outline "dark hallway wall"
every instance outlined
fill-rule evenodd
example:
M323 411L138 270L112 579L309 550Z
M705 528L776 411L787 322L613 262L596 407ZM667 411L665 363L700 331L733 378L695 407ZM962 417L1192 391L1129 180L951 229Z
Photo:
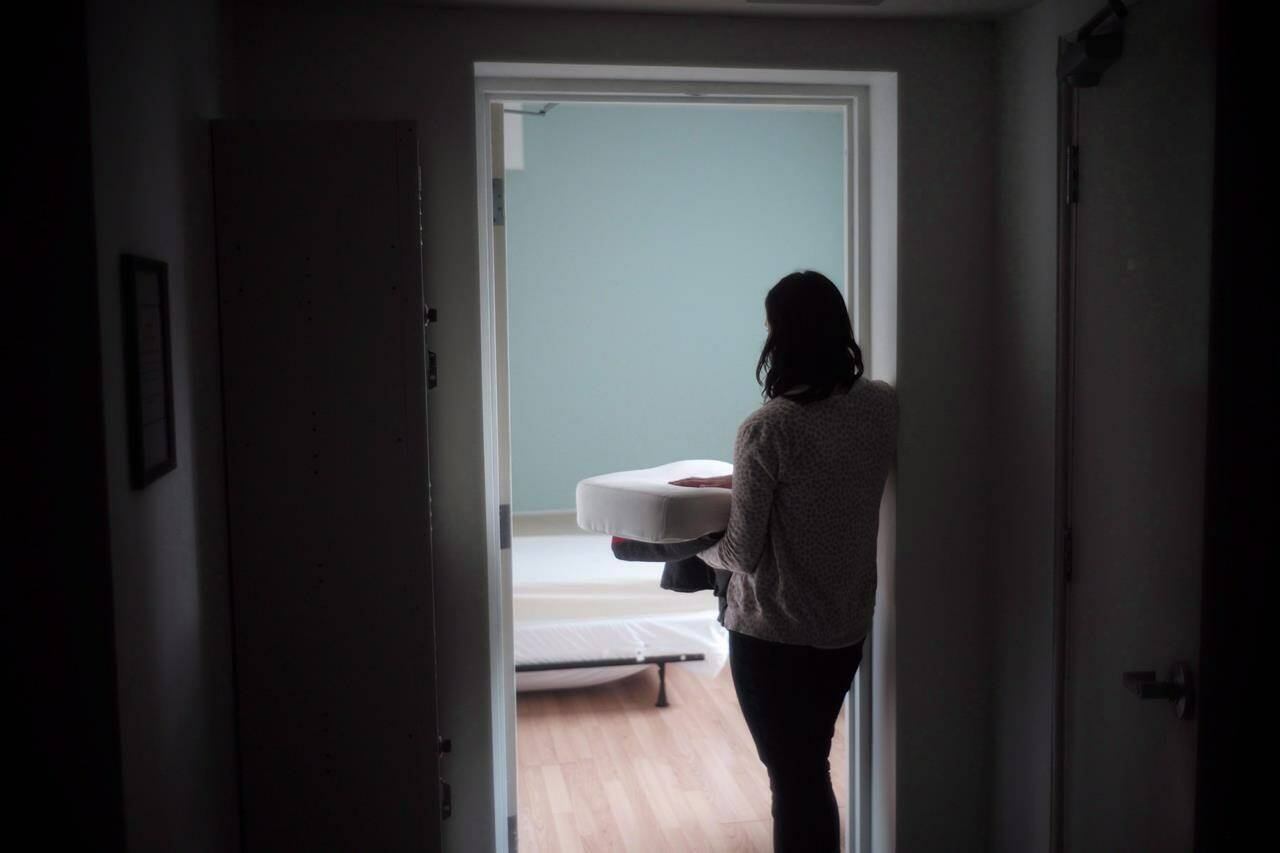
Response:
M88 4L88 47L108 493L112 546L119 705L127 838L129 850L229 850L238 847L238 835L218 366L216 301L208 121L221 111L221 13L216 1L124 4L95 0ZM156 258L169 264L178 468L139 492L129 488L119 263L122 251Z
M991 743L992 781L992 849L1033 853L1048 851L1051 758L1052 638L1056 304L1056 40L1097 10L1094 0L1047 0L998 25L997 190L996 270L993 318L996 352L992 367L991 499L989 525L993 574L992 722Z

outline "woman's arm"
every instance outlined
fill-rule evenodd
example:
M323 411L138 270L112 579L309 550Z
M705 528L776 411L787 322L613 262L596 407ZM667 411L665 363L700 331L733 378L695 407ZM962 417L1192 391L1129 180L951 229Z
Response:
M771 428L758 422L747 421L740 429L735 443L730 516L725 536L716 544L697 554L701 559L713 568L750 574L754 572L768 539L768 527L779 469L776 436L771 435Z

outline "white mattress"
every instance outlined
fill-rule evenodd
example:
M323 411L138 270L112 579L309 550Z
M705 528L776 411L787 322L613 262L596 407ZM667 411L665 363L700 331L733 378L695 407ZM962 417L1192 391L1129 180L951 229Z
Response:
M669 481L689 477L706 477L726 475L732 472L732 464L714 460L685 460L653 468L604 474L582 480L576 487L577 524L584 530L653 543L680 542L722 531L726 528L730 509L730 490L719 488L694 488L669 485Z
M701 653L706 660L677 664L708 678L719 673L727 658L727 634L717 621L718 604L712 592L678 593L658 587L662 564L619 561L613 557L608 536L576 532L564 534L514 536L512 546L515 664L574 661ZM626 677L647 665L634 665L516 673L518 691L587 686Z

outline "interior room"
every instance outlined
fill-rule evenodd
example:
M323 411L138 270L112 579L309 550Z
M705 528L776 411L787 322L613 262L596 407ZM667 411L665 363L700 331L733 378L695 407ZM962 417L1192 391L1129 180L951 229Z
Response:
M5 74L17 123L4 196L17 344L11 479L18 502L9 625L19 693L19 822L56 848L108 850L785 850L838 819L838 848L861 853L1235 849L1264 814L1258 698L1264 520L1270 513L1274 376L1261 252L1261 31L1243 5L1200 0L726 0L81 0L35 7ZM821 272L837 297L800 333L769 295L800 270ZM893 396L893 424L818 419L871 389ZM838 339L838 374L779 368ZM865 619L792 630L806 612L852 612L855 585ZM691 558L706 588L663 588L668 567ZM833 461L876 453L885 475L859 480ZM858 568L831 547L861 547Z
M653 467L684 459L730 460L736 426L760 401L749 371L763 339L762 306L766 287L803 262L843 282L846 257L846 115L837 106L708 105L697 103L505 102L503 128L507 361L510 406L513 624L520 838L528 850L616 845L646 849L692 849L768 842L767 784L745 728L723 712L735 702L727 665L728 644L713 591L673 592L661 588L662 562L619 562L610 549L610 536L579 529L574 503L576 483L596 474ZM848 802L843 731L833 749L838 800ZM591 667L591 659L633 663Z

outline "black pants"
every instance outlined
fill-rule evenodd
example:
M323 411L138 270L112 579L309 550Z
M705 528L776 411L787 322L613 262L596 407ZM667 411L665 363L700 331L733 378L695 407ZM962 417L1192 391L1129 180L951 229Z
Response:
M828 760L835 721L862 658L862 642L848 648L832 650L770 642L733 631L729 633L730 666L739 703L761 759L768 771L772 795L774 853L832 853L839 850L839 819Z

